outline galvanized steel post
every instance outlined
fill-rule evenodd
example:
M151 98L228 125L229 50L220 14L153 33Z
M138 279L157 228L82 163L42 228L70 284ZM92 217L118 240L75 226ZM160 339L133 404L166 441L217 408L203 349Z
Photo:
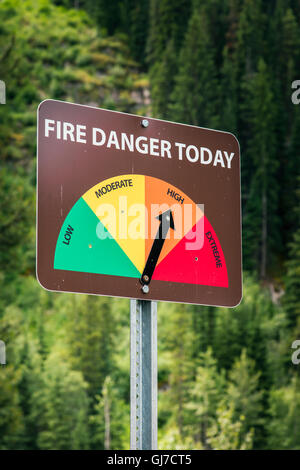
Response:
M131 313L130 324L130 355L131 369L130 373L131 377L130 382L130 411L131 415L130 430L130 444L131 450L153 450L157 449L157 303L152 301L142 300L131 300L130 313Z

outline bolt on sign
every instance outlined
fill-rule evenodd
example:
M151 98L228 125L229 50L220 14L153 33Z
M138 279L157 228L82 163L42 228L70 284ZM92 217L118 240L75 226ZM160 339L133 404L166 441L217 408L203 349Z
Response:
M235 137L229 133L169 122L53 100L46 100L41 103L38 110L38 185L37 222L37 278L43 287L50 290L219 306L235 306L240 302L242 294L240 188L240 158L239 145Z

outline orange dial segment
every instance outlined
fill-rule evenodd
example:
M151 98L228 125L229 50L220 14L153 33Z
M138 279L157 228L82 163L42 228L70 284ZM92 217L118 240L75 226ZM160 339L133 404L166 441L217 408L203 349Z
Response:
M159 264L168 254L195 225L204 215L202 210L196 203L180 190L171 184L158 178L147 176L145 178L145 193L146 215L145 254L145 263L148 258L152 246L160 225L159 215L170 209L173 216L175 229L168 231L166 240L161 251L158 261Z

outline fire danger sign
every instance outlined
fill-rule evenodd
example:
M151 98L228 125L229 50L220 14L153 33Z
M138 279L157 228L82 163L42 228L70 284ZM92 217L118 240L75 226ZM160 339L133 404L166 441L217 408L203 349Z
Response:
M38 111L38 158L37 277L43 287L50 290L117 296L139 299L158 300L220 306L235 306L240 302L242 294L240 192L240 159L239 146L235 137L229 133L169 122L111 111L46 99L40 105Z

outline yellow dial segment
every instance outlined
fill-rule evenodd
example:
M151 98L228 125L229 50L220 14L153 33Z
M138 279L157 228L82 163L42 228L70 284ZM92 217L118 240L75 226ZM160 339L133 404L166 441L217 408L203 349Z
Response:
M145 195L145 175L123 175L107 179L94 186L82 196L85 201L97 216L101 222L99 225L97 234L98 238L109 236L113 238L126 253L139 272L143 272L145 261L145 242L146 220ZM109 232L103 233L103 225Z

